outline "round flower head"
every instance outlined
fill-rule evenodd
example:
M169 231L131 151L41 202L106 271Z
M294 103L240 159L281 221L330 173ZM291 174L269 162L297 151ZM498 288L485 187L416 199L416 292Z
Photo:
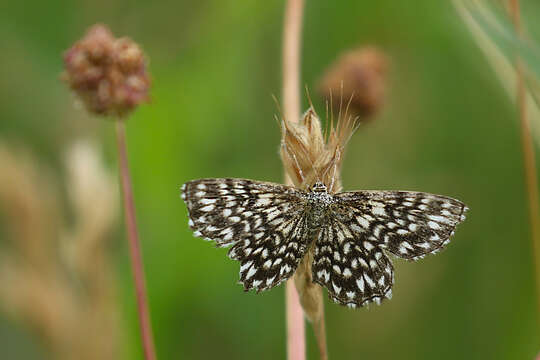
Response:
M123 117L141 103L149 100L148 93L150 86L150 81L146 68L145 56L139 46L129 38L116 38L106 26L98 24L93 26L87 31L86 35L65 52L64 57L65 70L62 76L64 80L83 102L89 112L101 115Z
M340 56L328 69L319 83L318 88L320 94L328 101L332 98L333 107L339 107L341 103L347 104L350 99L350 110L353 115L364 117L372 115L380 108L384 99L385 85L385 80L387 65L387 60L383 53L373 47L366 47L349 51Z

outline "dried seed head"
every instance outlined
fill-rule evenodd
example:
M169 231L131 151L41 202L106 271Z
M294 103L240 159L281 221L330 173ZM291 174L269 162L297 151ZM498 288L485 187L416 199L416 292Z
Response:
M63 79L80 98L91 113L122 117L144 102L149 101L148 93L150 86L150 80L146 70L146 62L144 54L138 45L128 38L116 38L106 26L98 24L91 27L87 32L85 36L64 53L65 72L61 75Z
M386 71L388 62L386 56L379 50L373 47L365 47L347 52L340 56L327 70L323 77L319 82L318 91L327 101L331 102L334 107L339 105L341 101L346 102L350 101L350 110L353 115L362 117L366 117L374 114L381 106L384 99Z
M308 188L317 181L323 182L330 192L337 192L341 190L340 169L345 145L357 127L357 120L346 112L338 119L336 124L330 128L329 132L324 136L322 131L320 119L311 106L305 113L299 123L283 120L282 125L282 133L281 156L287 173L295 185L300 188Z

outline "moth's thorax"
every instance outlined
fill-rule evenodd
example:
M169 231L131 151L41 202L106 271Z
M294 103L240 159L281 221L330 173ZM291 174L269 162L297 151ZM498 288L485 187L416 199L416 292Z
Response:
M309 214L309 225L316 228L320 227L323 223L328 211L329 206L335 202L334 196L326 192L326 188L324 188L324 191L316 191L313 187L311 192L307 193L307 206Z

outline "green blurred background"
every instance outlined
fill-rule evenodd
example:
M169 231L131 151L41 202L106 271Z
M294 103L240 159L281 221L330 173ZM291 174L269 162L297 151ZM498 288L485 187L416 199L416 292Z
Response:
M277 110L271 95L281 95L281 32L284 3L280 1L97 1L7 1L0 5L0 38L2 46L0 73L0 139L21 143L61 176L64 150L74 139L91 136L100 139L111 170L115 167L114 123L94 118L73 106L73 96L59 80L63 52L95 22L107 23L116 35L126 35L136 40L148 54L153 82L152 102L136 111L128 122L128 144L158 358L165 359L285 359L284 286L257 295L243 292L237 283L239 265L226 257L226 251L193 237L187 226L186 209L178 194L181 183L199 177L242 177L278 182L284 177L278 155L279 129L273 117ZM350 310L326 301L326 322L330 359L532 359L539 347L531 248L528 227L518 124L512 101L507 97L450 3L428 0L341 1L306 0L302 52L302 82L313 88L327 66L344 50L367 44L379 46L390 58L387 104L375 120L361 128L350 143L343 170L344 189L406 189L444 194L462 199L472 210L446 251L416 263L395 260L396 280L393 299L368 309ZM120 220L118 230L110 240L120 292L120 305L125 333L122 347L126 359L142 358L127 247ZM2 359L42 359L53 358L21 321L0 312L0 346ZM536 19L540 6L533 0L522 2L527 19ZM307 326L308 358L318 358L314 336ZM313 95L316 108L324 115L324 103Z

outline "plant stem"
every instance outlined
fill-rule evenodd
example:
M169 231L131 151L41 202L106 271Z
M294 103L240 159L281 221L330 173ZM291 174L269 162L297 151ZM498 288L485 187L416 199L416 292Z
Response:
M298 294L293 279L286 282L286 293L287 339L287 360L303 360L306 358L305 351L305 339L304 316L299 300Z
M283 38L283 56L282 60L283 84L283 106L284 116L287 121L294 122L298 122L300 117L300 62L301 34L304 0L288 0L285 12Z
M328 359L326 339L325 321L324 312L324 307L322 307L322 312L321 317L313 322L313 326L318 345L320 357L321 360L326 360Z
M516 59L517 83L517 90L516 99L520 118L522 147L524 166L525 180L528 196L529 218L531 233L531 237L533 248L533 256L535 265L536 277L537 307L538 319L540 323L540 222L539 224L540 217L538 183L534 149L533 143L530 131L530 124L527 112L527 95L524 77L524 69L522 63L518 55ZM510 0L510 11L518 37L522 35L522 31L520 17L520 9L519 0Z
M300 112L300 97L299 99L300 88L299 84L300 78L300 44L303 8L303 0L288 0L286 5L284 22L283 39L283 56L282 60L283 90L282 96L283 100L283 112L286 121L295 122L299 122ZM287 358L290 360L303 360L306 358L305 351L305 332L303 311L300 304L298 294L293 280L291 278L286 285L286 310L287 332ZM286 175L286 183L292 185L291 181Z
M144 271L136 222L134 201L127 156L126 137L125 125L124 120L120 119L116 121L116 129L118 153L119 170L121 179L121 185L123 193L123 201L127 234L129 242L132 271L136 291L137 305L144 356L146 360L155 360L156 358L148 306Z

